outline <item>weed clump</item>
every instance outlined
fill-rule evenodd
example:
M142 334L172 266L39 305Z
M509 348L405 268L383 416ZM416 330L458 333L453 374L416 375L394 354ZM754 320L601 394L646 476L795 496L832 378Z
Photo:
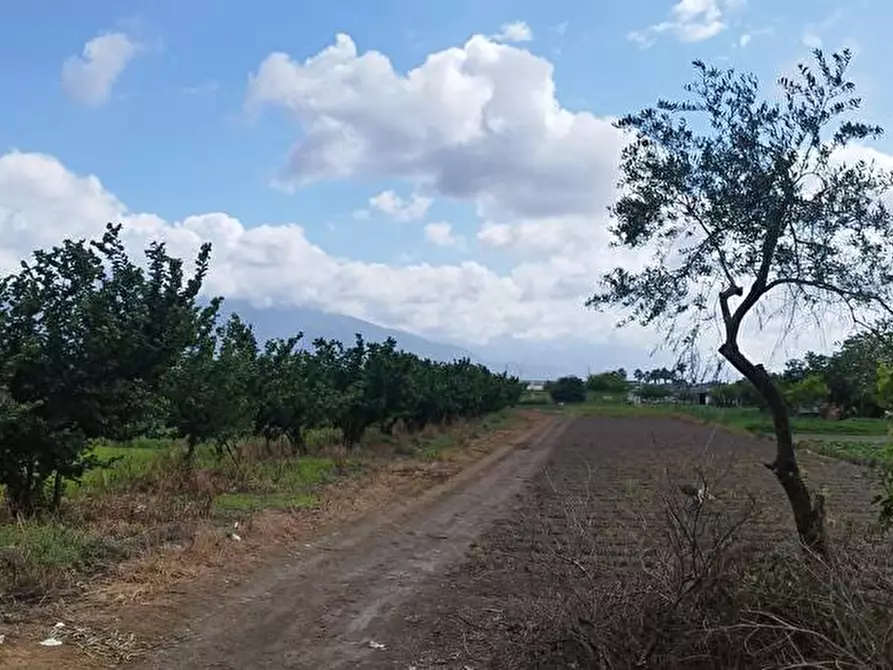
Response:
M874 668L893 669L893 632L889 614L893 609L893 557L883 536L869 531L838 538L831 555L822 558L792 543L769 541L754 532L759 526L759 507L755 500L725 500L702 479L701 486L667 486L663 496L663 513L650 521L635 564L621 570L601 560L592 526L582 522L573 504L567 506L572 537L553 555L561 598L539 598L531 607L530 618L539 622L539 635L518 658L518 649L505 652L515 666L599 668Z
M39 597L45 593L70 587L78 576L96 569L104 562L115 557L116 551L113 545L92 534L55 523L34 523L0 525L0 593L6 599L27 600Z

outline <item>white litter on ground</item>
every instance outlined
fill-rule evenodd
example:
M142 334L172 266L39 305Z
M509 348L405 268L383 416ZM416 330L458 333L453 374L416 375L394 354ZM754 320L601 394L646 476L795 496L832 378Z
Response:
M55 637L53 633L54 631L58 631L65 627L65 624L62 622L57 622L51 629L50 635L39 643L42 646L49 647L53 647L60 646L64 643Z

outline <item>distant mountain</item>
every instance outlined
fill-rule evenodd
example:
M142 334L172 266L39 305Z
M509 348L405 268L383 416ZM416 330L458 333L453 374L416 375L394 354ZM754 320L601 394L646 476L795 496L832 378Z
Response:
M590 370L594 372L624 366L631 370L642 366L653 367L657 361L648 361L647 352L629 347L593 345L584 341L566 340L551 342L534 342L508 337L498 338L482 346L471 348L455 344L434 341L405 331L379 326L357 318L304 307L256 308L246 301L225 299L221 311L224 318L234 312L252 325L259 341L264 342L269 339L291 337L300 331L304 333L304 342L308 345L316 338L334 339L346 344L352 343L357 332L361 333L366 340L380 342L391 336L397 341L398 347L424 358L441 361L450 361L466 357L497 372L507 371L511 374L527 380L547 380L570 374L583 376Z
M484 358L498 357L502 360L519 361L518 368L512 373L524 379L553 379L565 375L575 375L584 377L588 374L625 367L630 373L636 368L650 368L666 364L666 355L657 354L652 358L648 350L615 342L610 344L592 342L583 338L566 337L548 341L534 341L511 337L498 337L475 349Z
M285 338L293 336L299 331L304 333L304 342L309 345L316 338L334 339L348 345L353 343L356 333L361 333L366 340L379 342L393 336L400 348L424 358L441 361L450 361L466 357L500 371L506 366L498 363L484 361L470 351L455 345L437 342L404 331L382 327L357 318L304 307L270 308L258 308L245 301L226 299L220 311L225 318L234 312L253 326L258 340L262 342L275 338Z

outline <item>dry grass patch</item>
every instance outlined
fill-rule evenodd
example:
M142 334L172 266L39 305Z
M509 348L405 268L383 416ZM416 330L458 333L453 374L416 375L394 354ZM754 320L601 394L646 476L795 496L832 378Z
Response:
M183 472L180 459L160 457L142 480L138 476L128 489L119 478L106 479L102 495L73 497L63 528L78 528L67 542L74 547L92 547L92 538L103 538L98 547L112 547L112 558L83 567L82 554L92 560L94 555L84 548L72 553L65 570L51 552L47 572L58 575L54 582L44 575L32 595L49 593L52 597L13 605L17 613L10 620L7 656L20 652L20 644L35 645L48 621L62 620L81 630L66 648L68 667L112 667L122 660L113 654L88 649L87 640L120 640L120 635L135 636L125 646L138 654L169 634L174 624L198 609L212 606L222 591L248 578L254 570L279 559L299 541L310 541L332 525L357 520L403 497L417 494L490 452L540 419L534 412L505 413L488 421L453 426L446 430L431 428L422 436L395 435L387 440L373 433L362 449L349 452L336 443L316 445L314 456L295 461L287 453L267 453L263 444L249 444L242 447L240 460ZM31 658L35 668L56 651L37 647L22 656Z

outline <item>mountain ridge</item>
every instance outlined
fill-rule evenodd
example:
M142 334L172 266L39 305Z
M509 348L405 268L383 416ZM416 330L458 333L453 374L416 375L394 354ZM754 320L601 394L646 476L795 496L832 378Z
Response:
M570 374L584 376L587 372L618 367L618 360L626 361L626 367L630 368L649 364L641 349L619 345L596 345L581 339L573 339L539 342L504 336L479 346L469 346L435 340L398 329L380 326L358 318L308 307L256 307L247 301L236 299L224 299L220 313L225 319L233 312L253 326L256 337L262 342L274 338L287 338L303 331L306 344L319 337L337 340L345 344L352 343L356 333L361 333L366 340L380 342L391 336L397 341L398 347L424 358L446 362L461 358L467 358L496 372L505 372L526 380L547 380Z
M385 327L354 317L306 307L256 307L243 300L225 299L221 307L221 317L226 318L234 312L252 326L259 341L264 342L270 339L291 337L302 331L307 344L318 338L338 340L345 344L352 343L356 333L361 333L365 340L379 342L391 337L397 341L398 347L424 358L446 362L462 358L467 358L496 372L506 371L515 375L527 368L532 368L533 378L559 376L559 370L541 366L529 366L520 362L498 360L458 344L438 341L398 329Z

